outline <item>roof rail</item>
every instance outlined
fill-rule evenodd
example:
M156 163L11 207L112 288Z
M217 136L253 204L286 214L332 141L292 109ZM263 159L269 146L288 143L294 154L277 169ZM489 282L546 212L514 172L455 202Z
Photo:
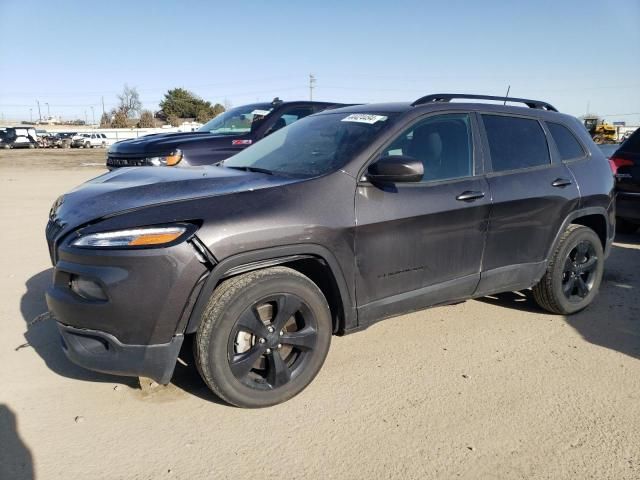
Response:
M421 97L412 103L411 106L415 106L429 103L440 102L448 102L454 99L490 100L507 102L506 101L522 103L526 104L530 108L540 109L557 112L558 110L548 103L542 101L511 97L505 97L484 95L462 94L455 94L446 93L442 94L433 94Z

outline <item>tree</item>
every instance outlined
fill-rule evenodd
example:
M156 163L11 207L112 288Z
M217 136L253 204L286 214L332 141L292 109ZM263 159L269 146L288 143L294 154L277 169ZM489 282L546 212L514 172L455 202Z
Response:
M117 110L112 110L113 120L111 123L111 128L129 128L127 114L123 110L119 109Z
M223 111L224 111L224 106L217 104L213 107L210 102L204 100L187 90L182 88L175 88L167 92L160 103L160 107L164 116L168 119L171 115L181 118L187 118L206 119L207 121Z
M124 113L126 117L131 118L135 117L142 109L142 104L140 100L139 95L135 87L130 87L125 83L122 94L117 96L119 101L118 111L120 111Z
M177 115L168 115L167 118L168 123L172 126L175 127L177 127L182 123L180 119Z
M138 128L151 128L155 127L155 120L153 114L150 110L143 110L141 113L140 118L138 124Z
M106 112L102 114L100 121L100 128L110 128L111 126L111 115Z

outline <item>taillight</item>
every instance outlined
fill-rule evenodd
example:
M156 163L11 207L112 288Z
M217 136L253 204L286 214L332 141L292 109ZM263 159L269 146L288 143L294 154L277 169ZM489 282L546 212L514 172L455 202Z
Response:
M609 159L609 162L613 175L617 174L619 168L629 166L634 166L634 162L630 159L626 159L614 156Z

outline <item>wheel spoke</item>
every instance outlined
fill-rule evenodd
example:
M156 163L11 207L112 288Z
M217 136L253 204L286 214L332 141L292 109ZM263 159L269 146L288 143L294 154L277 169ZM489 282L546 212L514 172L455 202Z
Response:
M280 341L282 344L294 346L301 350L312 350L315 346L317 333L315 329L311 327L306 327L296 332L286 332L280 337Z
M261 338L265 338L268 333L266 328L264 324L258 316L257 312L253 306L245 311L240 317L238 321L239 330L246 331L252 334Z
M230 363L230 365L233 375L240 379L244 378L251 370L258 359L262 356L265 351L265 347L262 345L255 345L250 349L243 353L234 355Z
M290 380L291 373L289 367L282 358L279 351L274 350L267 356L268 360L268 369L267 380L270 385L275 388L285 384Z
M576 277L570 277L567 281L563 286L563 291L565 295L565 296L569 297L572 295L575 285L576 281Z
M276 315L273 321L274 327L276 331L282 330L287 322L301 307L301 303L295 296L288 294L283 294L278 298Z
M584 272L591 272L595 267L597 263L597 258L598 257L592 256L584 263L580 265L580 266Z
M577 289L579 296L584 297L582 298L586 297L589 292L589 290L586 284L582 278L582 277L578 276L577 278L576 276L576 283Z
M575 261L578 263L583 263L586 259L586 254L588 250L588 244L585 242L581 242L577 245L576 250L576 256Z

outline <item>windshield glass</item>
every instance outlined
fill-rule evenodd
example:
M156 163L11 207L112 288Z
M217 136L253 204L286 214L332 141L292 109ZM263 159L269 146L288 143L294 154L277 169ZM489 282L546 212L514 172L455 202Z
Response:
M247 168L258 168L285 175L302 176L317 176L342 167L365 147L370 144L377 134L387 127L392 121L395 115L385 114L352 114L338 112L307 117L279 130L252 146L224 161L224 167Z
M273 110L273 105L266 103L241 106L231 109L217 116L202 126L198 131L216 134L227 134L236 135L250 132L254 123L261 121Z

